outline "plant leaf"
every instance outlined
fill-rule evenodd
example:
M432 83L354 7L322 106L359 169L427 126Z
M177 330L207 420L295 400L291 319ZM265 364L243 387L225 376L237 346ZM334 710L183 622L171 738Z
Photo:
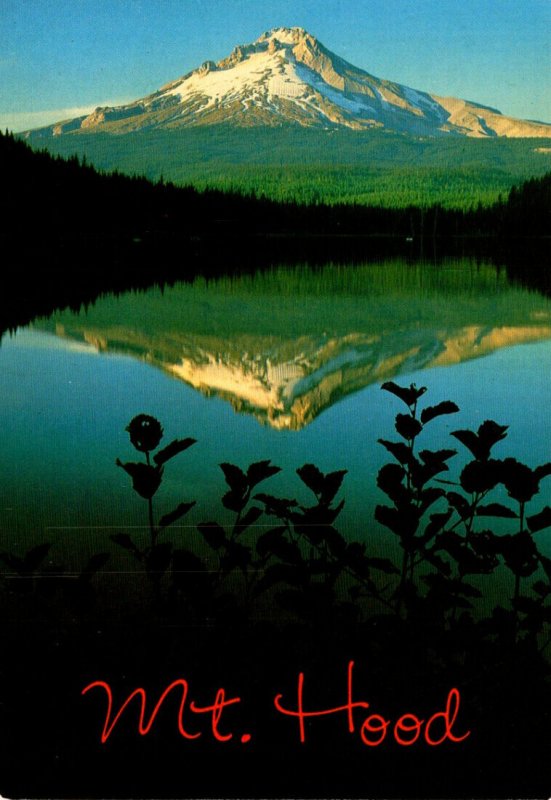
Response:
M478 427L478 435L479 439L488 449L488 451L499 441L507 437L508 426L503 426L498 424L492 420L486 420Z
M464 446L468 448L472 455L478 460L482 459L483 450L480 444L477 434L470 430L467 429L463 430L452 431L450 434L460 441Z
M168 513L161 518L159 522L159 528L162 529L168 526L183 516L195 505L195 501L191 501L193 502L179 504L173 511Z
M377 486L395 502L401 498L407 496L407 491L403 483L406 473L403 467L398 464L391 463L383 465L379 471L377 477Z
M539 531L551 526L551 508L547 505L538 513L527 518L527 523L529 528L532 533Z
M444 462L448 460L452 457L457 454L457 450L444 449L443 450L433 451L426 450L420 451L419 456L425 465L444 465Z
M430 520L425 529L423 540L428 541L435 536L440 533L451 517L453 513L452 509L448 509L446 512L430 514Z
M222 502L225 508L226 508L237 513L241 512L247 504L248 500L247 495L230 489L222 498Z
M212 585L211 576L204 563L198 556L187 550L178 549L173 552L172 561L171 575L174 586L185 595L192 598L197 602L204 602L208 597Z
M35 571L47 555L51 545L48 543L44 543L34 547L27 552L23 558L22 567L23 571L31 573Z
M460 475L460 483L465 492L470 493L477 493L486 492L492 489L499 483L501 476L501 462L491 459L485 460L474 460L466 464Z
M551 586L540 580L538 580L532 585L532 589L538 594L542 597L547 597L551 592Z
M466 499L461 495L456 492L447 492L446 495L448 502L452 507L456 509L460 516L463 520L468 519L470 515L470 506Z
M536 467L534 471L539 482L545 477L551 475L551 461L537 467Z
M412 462L413 458L411 451L403 442L394 442L382 439L378 439L378 442L384 446L396 459L401 464L409 464Z
M255 506L251 506L244 515L241 519L239 523L234 526L234 529L240 534L246 530L247 528L255 523L263 513L263 510Z
M247 471L247 478L249 487L252 488L262 481L276 474L281 471L281 468L271 464L269 459L262 461L256 462L250 465Z
M422 425L418 420L407 414L397 414L395 420L395 426L396 430L406 441L410 441L416 438L422 430Z
M136 546L129 535L124 533L114 534L109 537L112 541L120 546L136 555L141 560L143 556L142 552Z
M314 494L319 495L323 492L324 486L324 481L325 477L321 471L313 464L306 464L296 470L299 477Z
M407 406L412 407L422 394L426 392L426 387L420 387L418 390L415 384L411 384L409 388L399 386L399 385L391 381L383 383L380 388L393 394L403 401Z
M423 409L421 413L421 421L424 425L433 419L439 416L455 413L459 411L459 407L454 403L450 401L443 401L434 406L429 406Z
M148 554L146 560L146 569L151 574L164 574L170 564L172 552L172 543L168 542L163 542L152 547Z
M302 560L302 556L298 545L294 542L287 541L284 537L274 537L271 542L270 551L276 558L283 562L293 564L300 564Z
M327 474L324 479L324 484L320 499L322 503L330 504L337 493L342 483L344 477L347 473L347 470L339 470Z
M134 490L144 499L151 499L158 489L161 483L163 470L162 466L154 466L138 462L132 462L122 463L118 458L115 463L127 472L131 476Z
M526 465L513 458L506 458L501 463L501 481L505 486L510 497L520 502L528 502L539 490L539 480L535 471Z
M21 573L23 570L23 559L20 558L7 552L0 552L0 558L8 567L16 572Z
M251 549L238 542L232 541L226 541L226 551L220 560L221 564L223 570L228 572L238 566L244 573L251 560Z
M184 439L177 439L172 442L153 456L153 459L158 466L162 465L167 461L195 444L197 440L190 438Z
M287 528L284 526L279 526L263 533L259 537L256 542L256 548L258 555L262 558L267 557L272 551L273 546L284 537Z
M226 532L217 522L209 522L207 523L199 523L197 527L209 546L214 549L219 549L227 543Z
M247 478L240 468L227 462L219 464L224 474L226 482L232 491L243 496L248 488L248 483Z
M298 504L296 500L291 500L283 498L277 498L263 493L254 494L254 499L264 503L265 507L265 513L271 515L275 516L281 519L288 519L292 513L292 509L296 508Z
M267 567L262 577L258 582L254 589L254 595L257 596L268 589L279 583L285 583L293 586L297 586L301 584L303 579L302 571L298 565L291 564L277 563Z
M489 516L507 518L518 518L518 515L511 509L499 503L490 503L483 506L478 506L475 513L479 516Z
M540 562L549 580L551 581L551 559L547 557L540 554L539 557Z
M108 562L111 557L109 553L99 553L91 556L86 566L82 572L80 577L91 577L95 574Z
M383 572L387 574L399 574L400 571L389 559L376 557L366 557L365 560L368 565L373 568Z

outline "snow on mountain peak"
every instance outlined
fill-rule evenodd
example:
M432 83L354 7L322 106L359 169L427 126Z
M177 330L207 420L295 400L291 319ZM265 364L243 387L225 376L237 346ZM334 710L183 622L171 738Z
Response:
M256 41L259 42L269 41L275 39L284 44L296 44L302 39L309 36L305 29L300 27L292 27L288 28L284 27L277 27L279 28L274 28L262 34Z
M107 130L119 133L147 127L182 127L226 123L237 126L267 126L296 125L311 127L345 127L355 129L384 128L416 135L511 136L551 136L551 125L511 119L493 110L462 100L440 97L373 76L347 62L327 49L302 27L274 27L249 44L237 45L230 55L216 63L209 61L145 98L117 108L99 109L84 119L71 120L51 128L54 134L73 131L77 128Z

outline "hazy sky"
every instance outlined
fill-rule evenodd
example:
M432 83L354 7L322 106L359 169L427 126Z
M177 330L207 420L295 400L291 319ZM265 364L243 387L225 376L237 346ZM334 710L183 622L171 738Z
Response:
M143 96L209 59L218 60L228 54L236 44L252 42L264 31L274 27L302 25L332 51L373 74L433 93L455 96L494 106L507 115L551 122L551 0L0 0L0 128L24 129L83 113L98 105L123 103Z

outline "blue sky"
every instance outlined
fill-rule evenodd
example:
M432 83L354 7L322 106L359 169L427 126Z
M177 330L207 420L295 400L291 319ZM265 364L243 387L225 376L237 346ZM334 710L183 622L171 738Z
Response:
M0 0L0 128L23 129L82 113L98 105L122 103L141 97L209 59L217 60L227 55L236 44L250 42L272 27L300 25L316 36L331 50L372 74L430 92L460 97L497 107L505 114L522 118L537 118L551 123L551 0L48 0L46 0Z

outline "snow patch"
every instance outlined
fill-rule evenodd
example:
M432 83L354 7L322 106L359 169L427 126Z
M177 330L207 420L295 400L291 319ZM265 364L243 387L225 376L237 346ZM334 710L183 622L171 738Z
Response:
M373 108L366 103L358 99L346 97L343 93L333 87L329 86L323 79L314 72L305 66L297 64L296 69L297 74L302 80L313 88L320 94L333 103L341 108L354 114L362 114L366 112L375 113Z
M439 110L440 107L429 97L415 90L405 86L402 86L402 93L410 104L423 111L423 106L428 107L435 111Z
M298 82L296 82L283 78L277 77L271 79L268 83L268 94L271 96L276 96L290 98L294 98L303 96L306 86Z
M228 69L212 71L202 75L194 73L169 90L166 94L179 96L182 102L194 95L200 94L207 97L209 106L218 101L235 99L256 89L265 84L270 70L275 71L279 68L279 61L276 54L269 54L265 52L251 54L248 58Z
M376 111L362 96L348 97L342 92L330 86L313 70L288 58L284 45L295 42L299 29L274 29L269 36L281 42L283 46L274 52L263 49L250 55L242 61L228 68L199 73L193 73L166 91L163 96L177 96L181 102L200 96L205 99L201 112L213 106L239 100L245 109L255 104L270 103L275 98L283 98L296 102L299 106L310 109L324 116L329 116L317 103L312 91L323 97L342 110L356 116L375 115Z

